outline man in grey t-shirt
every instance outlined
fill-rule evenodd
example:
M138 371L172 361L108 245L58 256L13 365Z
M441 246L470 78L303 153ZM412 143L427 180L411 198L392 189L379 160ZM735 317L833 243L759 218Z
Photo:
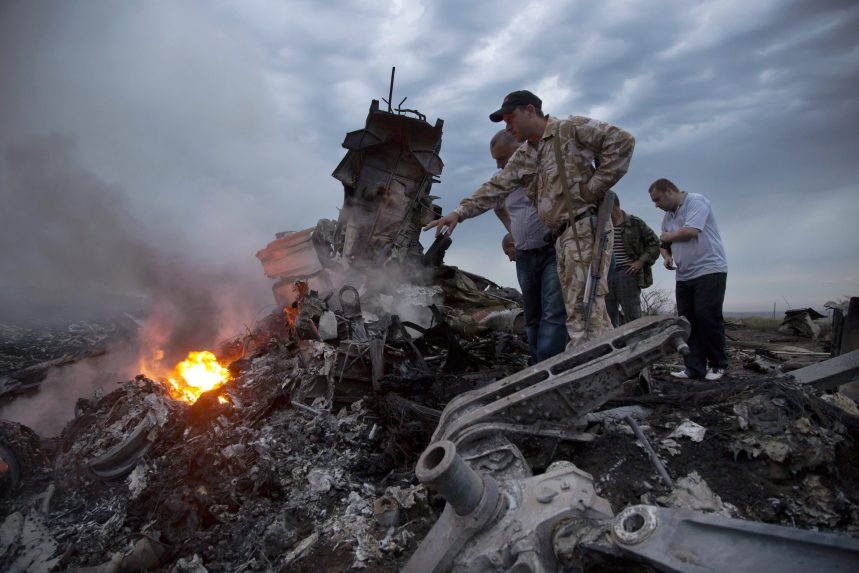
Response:
M725 251L709 201L703 195L681 191L669 179L659 179L650 186L649 193L654 204L665 212L662 224L661 251L666 269L676 270L676 300L678 313L691 323L691 332L688 344L691 352L684 357L685 369L671 374L676 379L704 378L711 381L721 380L727 366L726 345L722 310L726 286L727 266Z

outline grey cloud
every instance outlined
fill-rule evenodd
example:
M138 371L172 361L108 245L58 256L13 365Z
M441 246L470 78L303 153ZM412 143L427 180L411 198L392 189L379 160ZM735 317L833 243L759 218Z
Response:
M311 2L133 3L80 2L75 5L7 2L0 5L0 78L15 80L0 82L0 146L8 148L50 133L67 133L77 141L79 160L102 181L117 188L153 238L168 236L181 252L214 259L254 276L264 290L267 286L252 255L279 230L309 228L321 217L335 217L342 198L340 185L329 175L342 157L342 135L363 125L370 98L387 97L390 66L398 66L394 100L445 122L442 183L433 190L447 211L493 171L486 144L498 126L486 118L507 91L550 84L570 97L547 111L559 115L597 113L635 133L638 144L630 171L618 186L627 207L657 227L661 217L646 197L646 186L664 175L713 199L736 273L756 272L742 243L733 240L756 221L754 211L776 213L772 259L804 250L809 240L821 252L832 242L858 241L849 209L834 213L830 228L846 229L841 235L825 230L813 239L792 235L788 221L803 214L804 205L819 196L847 202L859 183L853 166L859 147L855 126L859 121L859 44L855 37L859 9L854 2L787 0L765 3L613 2L557 1L529 3L506 1L490 3L430 2L395 5L349 1L320 5ZM501 226L489 214L458 227L454 250L495 244ZM499 39L499 57L474 57Z

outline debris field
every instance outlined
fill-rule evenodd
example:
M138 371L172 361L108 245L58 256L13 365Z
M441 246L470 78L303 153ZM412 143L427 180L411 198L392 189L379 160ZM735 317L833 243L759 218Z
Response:
M76 571L123 572L391 571L418 570L410 560L447 511L445 497L418 481L415 467L436 436L470 429L451 415L455 408L530 370L519 293L442 262L452 239L442 234L425 252L417 238L423 225L439 214L429 191L444 167L439 156L443 121L432 125L416 110L382 108L373 100L364 129L348 133L342 145L348 152L333 174L345 187L338 221L322 220L308 230L280 234L258 254L280 309L212 352L230 373L225 382L191 400L180 400L168 379L148 372L116 383L113 390L80 399L59 435L40 435L20 423L0 419L0 564L9 572ZM645 357L619 379L613 356L645 346L647 337L613 348L582 384L567 389L588 396L588 403L557 397L577 415L559 420L555 405L517 411L516 426L499 417L472 423L512 435L523 462L521 478L565 468L591 483L604 513L642 504L859 537L859 409L832 384L803 383L790 372L829 358L828 339L815 329L767 332L736 324L728 329L731 366L719 383L670 380L667 373L681 361L673 351ZM39 391L47 372L106 352L109 344L135 339L138 320L126 315L111 321L46 324L38 329L0 323L0 399L6 404ZM519 547L450 566L455 571L503 571L532 549ZM557 571L608 570L606 563L579 562L560 555ZM622 560L615 570L659 570ZM570 370L578 373L595 363L589 358ZM683 320L665 318L679 333Z

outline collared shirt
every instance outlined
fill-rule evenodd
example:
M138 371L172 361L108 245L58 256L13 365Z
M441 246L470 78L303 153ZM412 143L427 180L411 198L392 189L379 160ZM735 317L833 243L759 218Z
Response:
M674 212L666 211L663 218L662 232L674 232L683 227L699 229L698 236L686 241L671 242L671 253L677 269L676 280L681 281L690 280L708 274L728 272L724 248L709 200L701 194L693 193L685 193L684 199Z
M524 250L540 248L547 244L544 238L549 230L540 220L535 207L528 198L523 189L519 188L506 197L502 203L495 208L506 210L510 220L510 231L517 249ZM501 172L500 168L496 173Z
M567 119L548 117L546 127L540 140L536 143L527 142L516 150L503 170L478 188L470 197L466 197L455 210L462 220L473 217L493 208L518 188L523 188L527 196L536 208L540 219L549 229L557 229L570 218L554 150L555 138L559 138L573 212L578 213L593 206L626 173L634 148L634 137L624 130L601 121L579 116L572 116ZM579 190L579 182L586 182L593 197L583 198ZM593 162L597 154L600 158L600 166L595 170Z

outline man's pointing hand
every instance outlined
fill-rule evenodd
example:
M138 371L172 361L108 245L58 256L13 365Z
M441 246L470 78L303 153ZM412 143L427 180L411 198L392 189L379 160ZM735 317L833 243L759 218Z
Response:
M446 215L427 224L423 229L425 231L436 227L436 236L440 235L446 230L448 235L452 234L454 229L460 220L460 216L455 210Z

